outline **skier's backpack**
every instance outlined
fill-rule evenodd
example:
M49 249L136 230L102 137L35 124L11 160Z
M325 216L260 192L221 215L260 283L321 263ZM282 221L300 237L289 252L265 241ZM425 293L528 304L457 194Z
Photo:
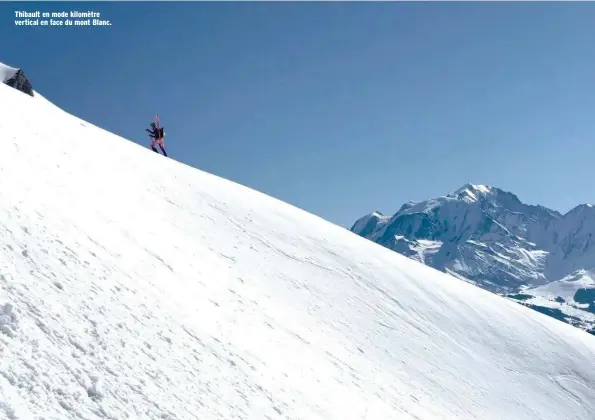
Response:
M158 130L158 138L163 138L164 136L164 127L160 127Z

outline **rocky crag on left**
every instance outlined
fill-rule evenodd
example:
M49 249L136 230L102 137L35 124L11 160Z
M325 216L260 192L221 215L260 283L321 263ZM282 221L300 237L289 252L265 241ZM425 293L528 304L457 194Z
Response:
M32 85L30 81L26 76L24 72L20 69L10 67L0 63L0 80L5 84L9 86L33 97L34 93Z

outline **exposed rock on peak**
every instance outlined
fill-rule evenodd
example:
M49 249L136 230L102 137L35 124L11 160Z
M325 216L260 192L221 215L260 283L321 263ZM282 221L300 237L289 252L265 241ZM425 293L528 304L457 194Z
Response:
M21 69L13 68L0 63L0 80L5 84L30 96L34 97L34 92L32 84L25 74Z

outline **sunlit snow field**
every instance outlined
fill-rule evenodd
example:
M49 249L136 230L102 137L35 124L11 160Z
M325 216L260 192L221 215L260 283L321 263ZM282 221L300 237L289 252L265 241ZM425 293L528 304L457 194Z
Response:
M32 98L0 83L0 419L70 419L450 419L590 419L595 411L595 337L411 260L294 207L234 183L180 164L64 113L40 97Z

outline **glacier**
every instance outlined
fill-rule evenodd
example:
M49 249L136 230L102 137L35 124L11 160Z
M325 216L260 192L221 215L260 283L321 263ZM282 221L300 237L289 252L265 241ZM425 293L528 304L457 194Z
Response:
M0 418L13 420L100 419L338 419L587 419L595 410L595 338L589 334L400 255L293 206L246 187L164 157L64 112L37 94L31 97L0 83L0 321Z

